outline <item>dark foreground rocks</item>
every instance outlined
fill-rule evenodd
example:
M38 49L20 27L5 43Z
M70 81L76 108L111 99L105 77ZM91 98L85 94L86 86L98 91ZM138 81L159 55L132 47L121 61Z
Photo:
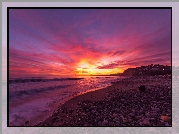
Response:
M146 89L147 88L143 85L142 84L139 88L140 93L141 92L144 92Z
M161 86L148 86L143 95L140 90L134 89L129 90L125 91L120 91L120 89L116 89L109 93L109 95L102 100L98 101L94 101L86 100L78 103L79 108L67 110L65 107L61 107L54 113L50 122L40 124L43 126L171 126L171 87L166 86L159 85ZM143 93L143 88L142 91Z

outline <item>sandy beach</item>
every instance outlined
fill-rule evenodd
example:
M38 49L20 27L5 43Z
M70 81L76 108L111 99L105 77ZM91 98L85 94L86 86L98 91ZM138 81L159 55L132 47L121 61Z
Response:
M110 86L102 89L86 93L75 97L66 102L62 105L49 117L44 121L39 123L34 126L171 126L171 102L172 104L171 95L172 91L171 90L171 76L140 76L138 77L134 77L122 79L122 80L114 83ZM146 89L144 92L139 91L139 86L144 85Z

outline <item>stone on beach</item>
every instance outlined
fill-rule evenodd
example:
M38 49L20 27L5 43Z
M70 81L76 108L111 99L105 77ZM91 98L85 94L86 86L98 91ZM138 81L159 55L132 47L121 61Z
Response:
M109 124L108 123L107 119L106 121L105 119L102 124L105 125Z
M113 117L117 117L117 113L116 115L114 112Z
M161 110L158 108L152 108L152 110L157 112Z
M142 123L145 125L149 125L150 123L148 119L144 119Z
M171 120L172 119L168 116L161 116L161 120L162 120L167 122Z
M148 112L145 114L148 118L150 115L150 113Z
M135 116L135 112L133 112L129 114L129 116L134 117Z
M115 88L107 91L109 95L107 99L105 98L95 101L90 100L86 100L86 96L82 101L77 102L78 106L74 112L69 112L70 116L71 117L61 122L60 126L140 126L171 126L171 110L169 109L171 106L171 101L167 94L163 96L163 94L167 93L169 89L162 85L155 84L151 85L147 85L144 82L145 86L141 85L142 86L137 85L132 86L127 90L123 90L119 88ZM126 81L131 81L136 84L136 79L131 79L127 78ZM140 92L137 92L138 88L139 88ZM145 93L139 93L145 91ZM140 90L140 86L142 89ZM122 81L125 82L125 80ZM156 79L159 80L161 79ZM147 87L147 92L146 90Z
M144 92L146 89L147 88L143 85L142 84L139 88L140 92Z

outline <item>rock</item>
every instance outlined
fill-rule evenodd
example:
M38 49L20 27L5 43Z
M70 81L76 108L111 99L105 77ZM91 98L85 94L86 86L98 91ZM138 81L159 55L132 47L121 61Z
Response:
M120 122L118 121L115 122L117 123L115 124L120 125Z
M139 88L140 93L141 92L144 92L146 89L147 88L143 85L142 84Z
M128 122L132 122L132 119L130 118L128 118Z
M160 122L163 127L165 124L165 123L162 119Z
M92 110L91 113L94 114L97 112L94 110Z
M26 121L25 123L26 125L29 124L29 121Z
M142 126L143 124L143 122L139 122L139 125Z
M115 122L119 120L119 119L117 117L112 120Z
M72 114L74 110L72 108L71 110L70 108L69 113Z
M83 103L79 102L78 101L78 105L81 105Z
M123 114L119 114L119 117L123 119L124 118Z
M126 123L128 121L125 119L123 119L123 123Z
M108 124L108 122L109 121L105 120L103 122L104 125Z
M158 108L152 108L152 110L157 112L161 110Z
M129 114L129 116L134 117L135 115L135 113L133 112Z
M150 123L148 119L144 119L142 123L145 125L149 125Z
M150 118L150 120L155 121L157 119L155 118Z
M167 121L165 124L165 126L170 126Z
M114 112L113 117L117 117L117 113L116 115Z
M125 99L121 99L122 102L126 100Z
M168 116L161 116L161 120L162 120L166 122L170 121L171 118Z
M117 111L120 109L116 108L114 109Z
M150 116L150 113L146 112L148 113L144 114L148 117Z
M162 126L164 125L160 122L157 122L157 126Z
M171 113L171 109L168 109L167 112L170 113Z

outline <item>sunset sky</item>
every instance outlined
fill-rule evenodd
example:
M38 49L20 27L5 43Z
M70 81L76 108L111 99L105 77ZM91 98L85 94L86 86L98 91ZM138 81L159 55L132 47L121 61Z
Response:
M123 72L125 69L143 65L156 64L171 65L171 9L9 9L9 71L10 77L53 75L69 75L112 74Z

